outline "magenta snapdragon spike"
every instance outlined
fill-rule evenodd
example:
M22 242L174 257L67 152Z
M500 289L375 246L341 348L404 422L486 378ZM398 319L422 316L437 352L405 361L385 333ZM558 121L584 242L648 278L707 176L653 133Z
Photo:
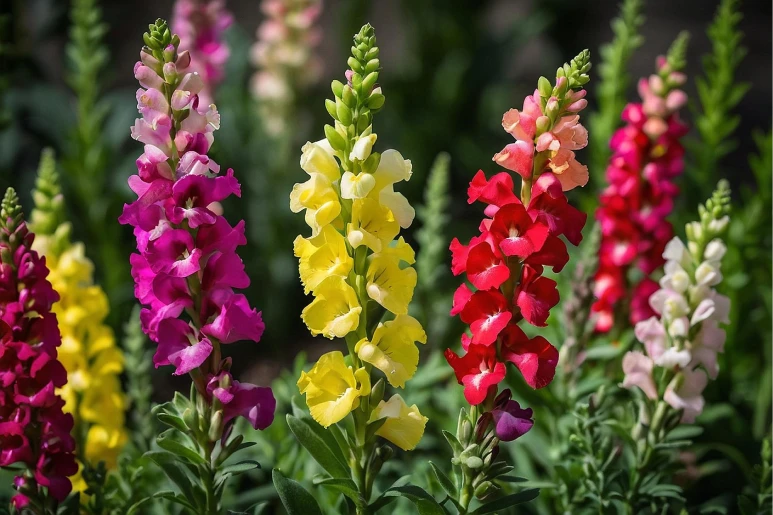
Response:
M198 73L203 82L203 89L198 93L200 104L209 105L213 100L213 91L224 78L224 68L230 54L230 50L224 39L224 32L233 23L233 16L225 7L225 0L176 0L171 25L171 30L180 37L179 51L189 51L192 61L188 71Z
M216 411L222 410L221 427L212 434L227 434L230 420L241 414L257 429L265 429L274 420L275 400L270 389L237 382L230 375L230 360L221 358L221 345L243 340L258 342L264 330L261 314L250 306L245 296L234 291L247 287L250 282L236 249L246 243L243 220L232 227L213 205L232 195L240 196L240 186L231 169L220 175L220 166L207 156L220 120L215 105L204 105L199 98L204 84L200 75L192 70L190 52L178 52L179 38L171 34L164 21L158 20L145 35L146 44L135 67L135 76L142 86L137 93L138 109L142 116L132 128L132 137L145 145L144 152L137 160L138 174L130 177L129 185L139 198L125 207L119 221L134 226L138 253L131 256L132 274L135 281L135 295L142 305L141 319L143 330L158 346L154 358L154 366L173 365L175 375L190 374L199 394Z
M14 480L15 494L10 502L19 510L26 508L34 513L48 513L70 493L72 486L68 477L76 473L78 468L74 456L75 441L70 433L73 427L72 415L63 413L64 400L55 393L68 381L66 371L57 358L57 348L62 344L55 314L51 313L51 307L59 298L47 278L49 272L44 259L31 249L34 237L24 222L15 192L10 188L3 199L0 217L0 467L21 466L22 470Z
M593 306L597 332L608 332L617 324L635 324L654 315L647 299L658 289L658 284L649 275L664 265L663 253L674 232L668 218L679 190L674 181L684 170L684 148L680 141L689 129L679 118L679 111L687 102L686 94L680 88L685 82L685 77L679 70L679 62L660 56L657 73L640 80L638 87L642 102L628 104L621 115L626 124L614 134L610 142L613 152L606 174L609 184L602 194L596 215L602 230L598 270L595 276L594 293L597 299ZM634 269L638 274L629 274Z

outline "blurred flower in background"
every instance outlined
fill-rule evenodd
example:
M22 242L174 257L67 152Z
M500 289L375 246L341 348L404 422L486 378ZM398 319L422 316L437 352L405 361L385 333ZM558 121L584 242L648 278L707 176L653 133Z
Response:
M287 122L292 119L292 112L298 91L313 83L319 78L321 71L321 61L314 54L315 47L319 44L322 34L321 29L315 26L322 10L322 0L264 0L260 8L267 18L259 26L257 32L257 40L251 51L253 62L259 70L253 76L251 86L253 94L259 103L261 117L265 129L270 135L277 136L285 130Z

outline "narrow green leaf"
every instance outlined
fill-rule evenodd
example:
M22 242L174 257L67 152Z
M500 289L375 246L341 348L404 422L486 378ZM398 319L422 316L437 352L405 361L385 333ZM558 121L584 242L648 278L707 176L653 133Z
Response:
M474 515L479 515L491 513L534 500L539 496L539 489L529 489L513 494L505 496L485 504L471 513Z
M443 489L454 499L457 495L457 489L453 482L437 465L430 461L429 463L434 473L436 478Z
M300 419L288 414L287 421L290 429L297 439L323 468L335 478L349 478L352 473L346 463L336 441L320 426L314 422Z
M199 453L183 444L173 439L171 435L171 429L159 435L157 439L157 443L161 448L170 452L173 454L194 464L205 464L206 461Z
M254 460L245 460L238 463L233 464L225 466L222 470L222 474L238 475L248 471L261 468L259 463Z
M383 494L387 497L393 496L398 497L403 497L413 502L417 508L420 515L445 515L445 511L441 505L435 500L433 496L420 487L413 485L405 485L407 486L392 487Z
M331 478L315 478L313 481L314 484L337 491L345 495L350 499L358 506L364 505L364 500L360 494L356 485L353 480L349 479Z
M273 482L281 501L289 515L322 515L322 512L313 496L295 481L287 478L277 469L273 469L272 474Z

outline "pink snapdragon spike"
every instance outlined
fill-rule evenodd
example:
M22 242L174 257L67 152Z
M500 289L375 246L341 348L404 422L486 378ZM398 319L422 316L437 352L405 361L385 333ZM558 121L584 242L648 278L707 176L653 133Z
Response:
M203 83L202 89L198 93L200 103L206 106L213 102L213 92L224 78L224 67L230 55L230 50L224 39L224 32L233 24L233 16L225 7L225 0L176 0L170 29L180 37L180 51L189 51L191 58L191 65L187 71L198 73Z
M610 142L613 151L606 174L609 184L602 194L596 216L601 226L600 263L595 278L594 292L597 299L593 306L596 317L596 331L607 332L617 325L640 322L653 315L648 299L659 285L649 276L664 264L663 253L666 244L673 235L673 229L667 218L672 211L675 196L680 192L674 181L684 170L682 138L689 130L679 117L679 111L687 102L686 94L679 88L686 80L675 64L662 57L658 59L658 72L640 81L638 87L641 102L628 104L621 115L626 124L614 134ZM631 279L628 272L636 268L640 273L638 279Z
M649 298L649 304L655 315L636 324L635 334L645 351L629 351L624 357L622 365L625 376L622 386L630 389L639 388L649 400L667 405L681 414L681 422L692 423L702 411L705 403L702 393L710 379L716 379L719 371L717 354L723 352L726 333L719 325L729 323L730 301L714 289L722 281L721 262L727 249L720 237L729 222L728 216L730 191L725 182L721 182L713 197L700 210L700 221L687 224L687 245L677 237L669 241L663 253L665 263L663 276L659 282L659 288Z
M159 40L150 40L157 48L144 47L134 72L143 87L137 93L140 117L132 129L133 138L145 144L144 151L137 161L138 174L131 177L129 183L138 198L125 206L119 221L134 227L138 252L130 257L136 297L142 305L141 318L143 331L158 345L154 358L155 367L173 365L175 375L190 374L200 395L223 410L223 424L227 425L237 416L244 416L257 429L267 428L274 419L275 400L270 388L239 383L230 376L231 360L222 358L221 346L243 340L258 342L265 328L260 312L251 307L245 296L234 290L249 287L250 282L236 248L246 244L243 220L233 226L212 205L234 195L240 197L240 186L231 169L222 174L220 166L207 156L221 119L214 105L203 104L200 95L205 90L194 59L187 51L178 52L179 38L170 35L164 21L153 26ZM190 2L178 2L178 10L191 9Z
M64 386L67 381L66 371L57 358L57 349L62 343L55 315L50 310L59 297L47 279L48 271L44 257L31 250L34 237L24 222L15 192L9 188L2 203L0 225L0 466L21 466L22 470L13 482L16 492L10 503L18 509L42 510L47 497L61 503L70 493L72 485L68 478L79 470L74 457L75 441L70 433L73 427L72 415L63 413L64 400L56 394L56 389Z

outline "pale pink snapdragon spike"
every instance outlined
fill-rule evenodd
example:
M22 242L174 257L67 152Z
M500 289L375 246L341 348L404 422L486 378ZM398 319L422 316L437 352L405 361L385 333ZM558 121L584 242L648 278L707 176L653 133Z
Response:
M296 99L297 93L317 81L321 73L321 61L314 52L321 39L321 30L316 24L322 11L322 0L262 0L261 9L266 18L257 29L257 38L251 52L252 62L258 68L252 79L252 91L259 104L265 127L270 134L277 135L283 132L286 126L285 122Z
M636 324L635 336L643 345L646 352L633 351L626 353L623 362L624 379L622 386L628 388L638 387L652 400L662 399L675 410L682 411L682 422L691 423L702 412L704 405L702 393L709 379L715 379L719 371L716 355L724 350L725 332L719 325L729 323L730 302L727 297L718 293L715 288L722 280L721 261L727 249L719 237L728 223L729 189L723 180L712 198L700 210L701 220L687 225L687 246L677 236L667 244L663 256L666 261L659 289L650 296L649 303L655 315ZM664 373L654 373L655 367L664 369Z
M160 19L151 29L151 35L141 53L141 60L135 67L135 74L143 87L137 93L138 110L142 116L132 128L132 137L144 144L144 152L137 160L138 173L128 180L138 199L125 206L119 222L133 226L139 252L130 257L136 297L142 305L141 318L143 331L158 345L154 358L155 367L170 365L175 367L174 375L191 374L199 394L211 403L219 403L224 410L225 424L237 414L245 415L254 427L263 429L273 421L275 402L271 389L234 381L230 375L230 360L221 358L221 345L243 340L258 342L264 330L261 314L250 306L246 298L233 290L247 288L250 282L236 248L246 244L243 221L233 226L212 206L232 195L241 196L240 185L230 168L222 175L220 166L207 155L221 120L214 105L201 103L200 96L205 89L200 75L190 70L191 60L187 52L178 52L179 38L170 35L165 23ZM212 380L220 385L213 391Z
M180 37L180 51L189 51L191 58L191 65L188 71L197 73L202 81L201 90L197 92L200 104L207 105L213 102L213 93L224 77L224 67L230 55L230 50L224 39L224 34L233 22L233 15L226 9L224 0L177 0L174 6L171 30Z

